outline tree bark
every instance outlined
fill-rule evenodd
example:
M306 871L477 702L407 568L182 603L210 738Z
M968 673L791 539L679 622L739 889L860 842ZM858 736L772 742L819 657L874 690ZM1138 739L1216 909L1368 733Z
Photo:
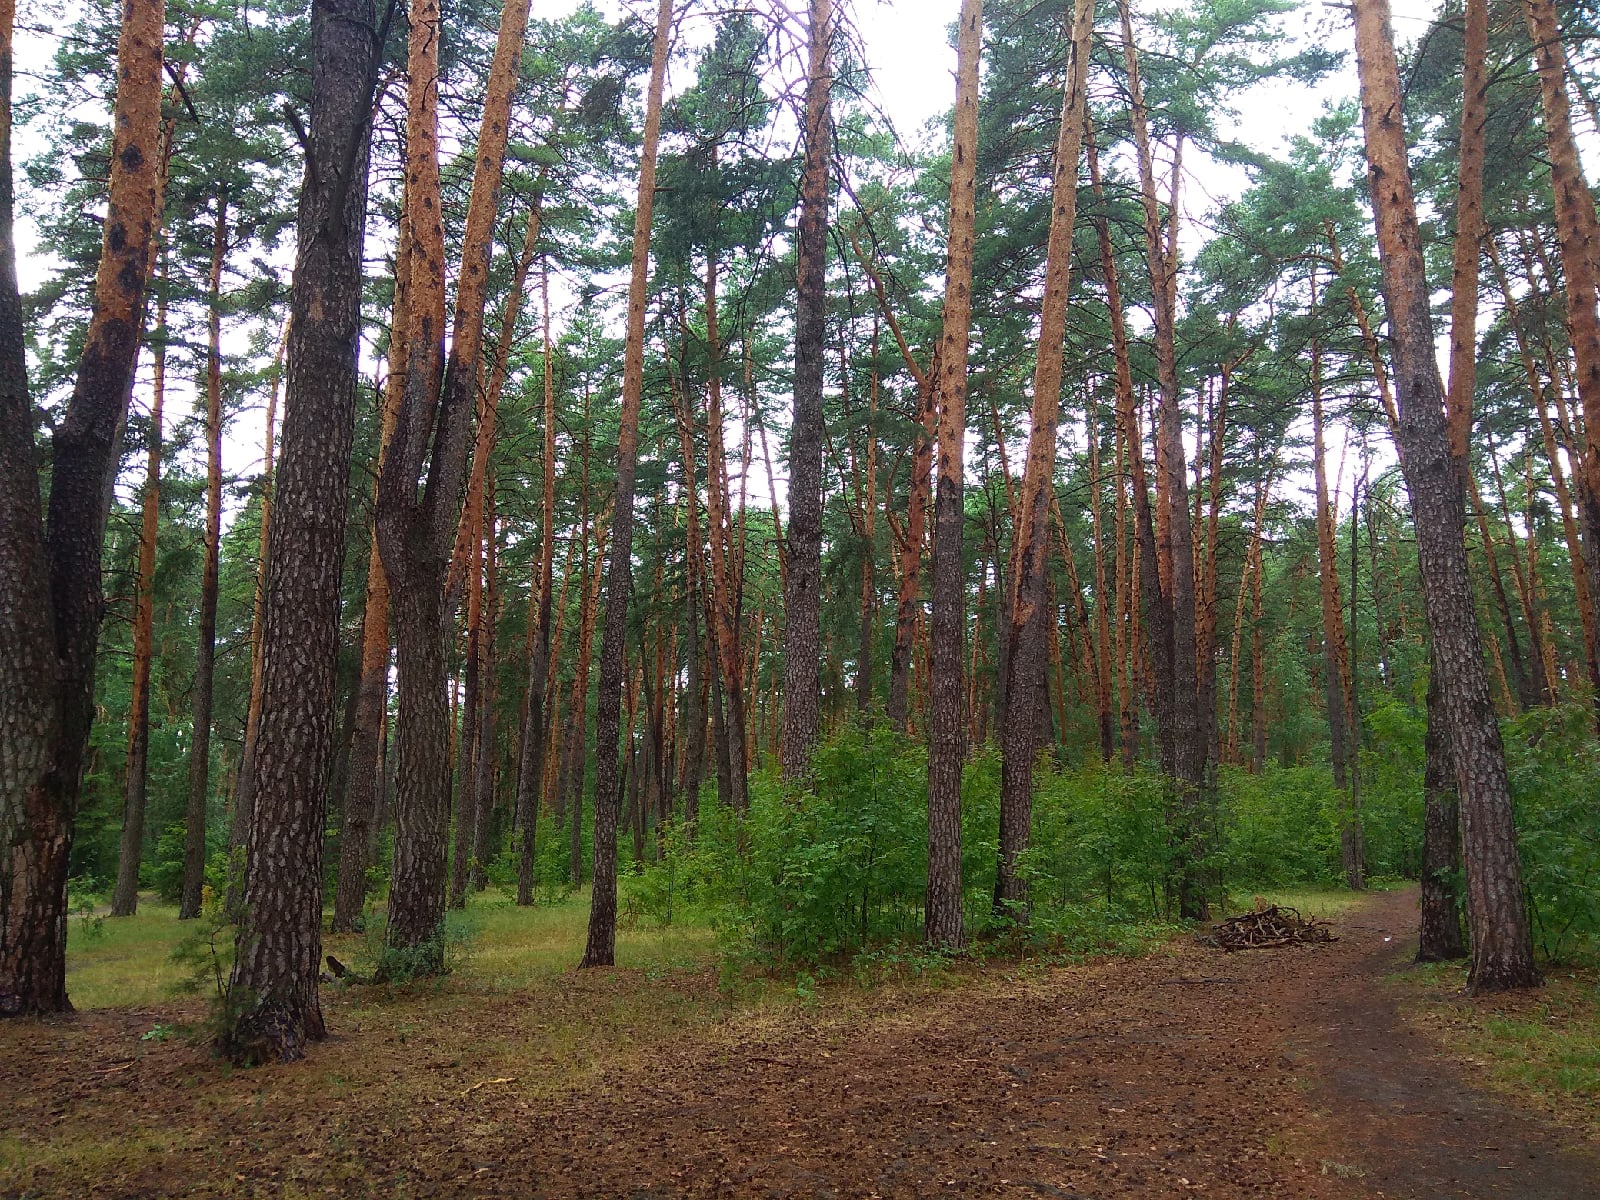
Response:
M964 442L968 360L971 326L980 58L982 53L983 0L963 0L958 27L958 66L949 204L947 261L937 389L938 423L931 622L928 875L924 935L931 948L958 949L963 943L962 837L960 792L965 753L962 662L965 598L963 552Z
M812 752L820 734L820 660L821 560L823 507L822 466L825 432L823 405L831 104L833 42L836 30L833 0L810 0L808 69L804 119L804 157L799 224L793 410L790 434L787 547L788 561L785 590L782 770L784 779L797 782L810 774Z
M1047 244L1044 289L1034 375L1030 437L1014 540L1010 611L1010 652L1006 664L1006 719L1002 727L1002 766L998 865L994 901L995 915L1027 920L1028 882L1018 871L1020 856L1028 848L1031 825L1033 768L1038 749L1038 710L1044 699L1039 684L1044 679L1047 617L1045 588L1050 546L1049 523L1055 497L1054 472L1080 160L1085 123L1088 72L1094 16L1094 0L1074 0L1070 58L1054 160L1052 210Z
M46 788L53 740L60 736L64 664L54 652L54 620L49 591L49 566L41 508L34 410L29 393L23 320L16 273L11 135L14 0L0 0L0 730L0 904L0 1017L70 1010L65 991L65 899L55 902L57 873L64 880L68 827Z
M246 844L246 871L230 991L230 1018L218 1046L235 1064L301 1058L307 1043L326 1035L318 994L321 941L323 829L334 739L340 589L357 380L362 255L371 107L383 37L375 27L372 0L314 0L311 23L312 100L287 350L286 414L269 553L263 637L262 704L254 767L257 795Z
M1432 320L1411 182L1387 0L1355 0L1356 44L1365 134L1385 294L1393 340L1402 465L1411 495L1424 593L1458 784L1473 952L1469 985L1480 991L1537 984L1503 749L1491 701L1474 610L1464 537L1464 511L1460 474L1451 455L1443 405L1444 391L1434 354Z
M446 596L451 553L458 527L478 381L494 230L509 127L511 96L517 84L528 14L528 0L512 0L503 11L486 89L464 231L449 356L443 367L444 247L439 208L438 60L441 19L438 0L412 0L411 94L407 119L408 193L415 255L410 280L415 299L406 386L393 438L380 478L377 520L380 552L396 598L399 702L395 864L390 897L387 947L405 955L410 973L442 972L446 841L451 789L444 642L452 618Z
M596 784L592 899L587 940L582 967L614 966L616 913L616 838L620 813L619 766L620 710L631 581L634 503L643 379L644 340L657 153L665 75L673 11L672 0L660 0L656 23L635 216L624 357L624 367L611 550L607 568L604 622L601 635L599 692L597 710Z
M1458 802L1444 722L1429 719L1425 743L1425 771L1424 784L1425 818L1421 883L1421 915L1419 944L1416 958L1418 962L1450 961L1467 957L1468 951L1460 920L1457 874L1460 859ZM1431 672L1428 693L1429 713L1439 711L1437 672Z

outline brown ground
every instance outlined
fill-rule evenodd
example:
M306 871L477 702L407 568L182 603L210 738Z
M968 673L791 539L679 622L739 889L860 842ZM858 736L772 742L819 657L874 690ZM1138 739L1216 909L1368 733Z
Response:
M1227 955L1186 942L1139 960L1025 972L989 967L947 986L825 1000L810 1010L707 1018L710 977L586 973L525 994L443 992L383 1002L334 1000L329 1017L344 1034L294 1066L233 1073L184 1042L139 1040L165 1013L124 1011L0 1028L0 1196L314 1195L628 1197L1105 1196L1539 1198L1600 1197L1600 1153L1473 1086L1398 1018L1386 975L1405 959L1415 894L1378 895L1342 922L1337 945ZM619 1048L606 1027L631 1028L629 1005L649 989L660 1037Z

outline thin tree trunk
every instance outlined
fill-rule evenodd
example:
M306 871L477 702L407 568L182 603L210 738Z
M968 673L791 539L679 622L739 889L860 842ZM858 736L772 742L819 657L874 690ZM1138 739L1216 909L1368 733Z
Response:
M1359 854L1360 836L1350 798L1350 750L1348 741L1350 722L1350 673L1338 569L1335 520L1328 481L1322 375L1321 339L1312 337L1312 403L1316 520L1323 642L1325 704L1329 734L1329 749L1334 788L1341 793L1341 852L1347 886L1361 888L1364 870ZM1316 307L1316 282L1313 276L1312 306Z
M536 631L529 660L524 723L520 735L515 813L520 835L517 902L520 906L532 905L540 791L550 747L545 718L553 686L552 649L552 605L555 520L555 397L550 316L548 261L541 266L543 393L541 536L537 597ZM515 332L507 327L502 334L502 346L507 352Z
M246 846L246 871L230 993L236 1005L218 1043L235 1063L296 1059L325 1032L317 990L321 952L322 850L328 779L333 760L340 590L357 380L362 253L371 108L382 35L375 37L371 0L315 0L311 24L312 104L287 349L286 414L270 547L264 618L262 704L254 767L257 794Z
M259 533L251 630L251 678L244 737L231 804L229 842L231 854L240 862L248 830L254 792L253 762L259 724L262 680L261 675L267 553L270 533L274 476L274 431L289 331L286 321L274 363L267 407L263 445L263 467L259 485L261 489ZM238 878L230 877L229 907L236 907Z
M1576 383L1584 420L1580 498L1586 525L1592 536L1600 527L1600 317L1595 304L1600 281L1600 226L1593 194L1585 181L1572 125L1566 82L1568 69L1554 0L1523 0L1541 86L1545 130L1565 292L1568 340L1576 365ZM1591 539L1587 561L1590 596L1600 593L1600 555ZM1600 693L1594 699L1600 720Z
M1190 919L1205 919L1209 907L1199 866L1207 851L1209 821L1204 810L1207 751L1199 713L1194 551L1185 466L1176 353L1176 239L1163 234L1154 179L1147 113L1127 0L1121 0L1124 54L1128 75L1131 119L1139 167L1146 249L1154 301L1154 339L1157 363L1159 407L1156 428L1158 483L1164 483L1162 510L1167 516L1162 575L1170 589L1172 664L1169 716L1172 723L1172 776L1176 792L1170 815L1178 851L1175 884L1180 915ZM1175 192L1169 213L1174 230L1178 221ZM1173 179L1176 185L1178 160L1175 154Z
M1449 446L1427 288L1400 105L1401 93L1386 0L1355 0L1356 42L1365 130L1385 294L1394 344L1403 468L1410 489L1425 598L1458 785L1473 953L1469 982L1477 991L1521 987L1537 983L1503 748L1491 701L1475 615L1465 546L1462 483Z
M958 27L958 68L949 206L947 261L938 379L937 485L934 504L933 609L931 621L928 882L925 906L925 941L934 948L956 949L963 944L961 784L965 754L962 664L964 622L963 516L965 416L971 317L980 60L982 51L983 0L963 0Z
M129 718L129 738L124 815L120 846L118 875L111 903L111 916L132 916L137 911L139 870L143 847L148 768L150 684L154 633L153 590L159 519L167 328L167 268L163 253L161 284L157 291L157 322L152 347L153 373L141 531L133 629L133 663Z
M726 713L730 801L737 814L748 810L748 785L745 774L745 706L736 591L732 577L731 519L726 486L721 369L721 343L718 330L717 263L714 250L709 250L705 286L706 350L710 360L707 399L707 533L710 555L712 613L716 624L715 643L721 675L721 690ZM692 444L685 452L692 455Z
M201 914L206 862L206 815L210 781L210 751L220 557L222 484L221 274L228 245L227 196L219 192L216 202L209 281L207 369L205 382L207 465L205 543L194 688L183 872L179 919L196 919Z
M601 638L597 724L595 820L592 867L594 878L587 942L581 965L587 967L612 966L615 958L616 895L616 841L620 807L619 776L620 709L631 580L634 495L638 450L651 227L655 196L655 176L665 72L673 9L672 0L660 0L655 31L633 238L611 552L607 573L604 622Z

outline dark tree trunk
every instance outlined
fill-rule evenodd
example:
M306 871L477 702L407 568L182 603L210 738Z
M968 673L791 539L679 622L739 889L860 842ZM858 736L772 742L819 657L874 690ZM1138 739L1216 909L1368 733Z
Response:
M34 410L29 394L23 322L16 273L11 145L11 109L13 0L0 0L0 730L0 880L0 1017L69 1010L65 987L65 874L68 825L46 789L52 742L60 733L63 665L54 652L54 620L49 598L49 568L41 510Z
M1458 803L1446 732L1437 716L1440 710L1438 672L1430 673L1424 780L1425 818L1421 885L1421 918L1417 962L1449 961L1466 957L1468 952L1460 920L1458 874L1460 860Z
M306 1043L326 1035L318 995L322 901L322 849L328 780L334 752L340 590L357 379L362 257L371 105L381 47L370 0L315 0L311 24L312 106L306 173L302 187L287 359L286 411L269 560L263 642L262 707L254 763L257 793L246 845L246 873L231 983L232 1017L219 1039L220 1049L237 1064L302 1058Z
M1537 984L1503 747L1491 700L1475 613L1465 545L1464 488L1449 446L1444 413L1444 391L1434 350L1433 326L1400 108L1401 93L1386 0L1358 0L1354 6L1363 115L1385 293L1393 339L1402 467L1410 490L1426 606L1459 791L1463 851L1473 946L1470 986L1483 991Z
M443 366L444 271L438 164L438 47L442 20L437 0L412 0L407 194L415 253L409 283L416 298L404 397L379 482L377 521L380 553L395 593L399 702L396 848L387 933L387 948L404 956L408 972L429 974L444 971L442 931L451 773L444 641L455 606L447 591L452 546L458 531L478 388L490 265L508 129L510 100L516 85L528 12L528 0L515 0L503 10L485 94L464 231L448 361Z
M799 781L809 775L813 750L820 733L820 637L823 455L825 438L823 403L826 303L826 268L831 120L832 55L835 24L833 0L810 0L808 77L804 119L804 157L799 224L793 403L789 453L789 518L786 536L788 563L784 594L785 614L782 767L785 780Z

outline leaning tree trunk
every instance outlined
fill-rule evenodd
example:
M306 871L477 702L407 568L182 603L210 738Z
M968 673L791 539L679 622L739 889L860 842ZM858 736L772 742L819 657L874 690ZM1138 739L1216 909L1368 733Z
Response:
M620 715L628 609L631 595L633 513L643 381L644 341L657 150L673 8L672 0L660 0L655 31L633 239L611 549L606 574L605 612L601 638L596 734L596 791L592 870L593 886L587 941L581 965L589 968L614 965L616 921L616 837L620 811L619 764ZM581 814L581 794L574 816Z
M1010 604L1010 651L1005 660L1007 711L1002 730L1002 766L998 862L994 901L996 915L1026 920L1028 900L1027 881L1018 873L1019 859L1028 846L1031 823L1033 765L1038 749L1037 710L1044 700L1039 684L1043 678L1047 611L1045 589L1050 543L1048 524L1054 496L1054 469L1077 196L1078 168L1083 136L1094 0L1075 0L1071 39L1071 60L1055 154L1052 211L1047 247L1044 293L1034 376L1030 439L1013 549L1015 593Z
M1401 114L1401 92L1386 0L1355 0L1356 44L1365 133L1384 287L1393 339L1402 467L1410 490L1425 600L1458 784L1469 916L1474 941L1469 986L1483 991L1537 984L1504 752L1492 703L1475 613L1464 537L1465 516L1460 474L1450 451L1427 286Z
M147 458L133 627L133 653L124 816L120 845L118 875L111 903L111 916L132 916L137 910L140 860L142 856L148 775L149 719L149 697L154 637L153 591L160 502L160 465L162 456L167 324L166 267L163 255L163 278L158 289L156 334L154 338L152 395L147 438Z
M71 400L55 433L47 518L40 543L37 456L20 339L1 327L5 395L3 557L5 625L0 626L0 714L6 730L0 754L0 1016L70 1010L65 987L66 885L72 837L94 711L94 676L103 603L101 568L103 544L140 339L143 308L161 196L159 164L163 0L130 0L124 7L117 57L117 87L107 213L90 319ZM11 3L0 9L6 93L3 226L5 321L12 322L15 268L9 171Z
M808 79L804 115L804 162L799 223L793 409L790 437L789 521L787 530L788 564L784 594L784 683L782 767L785 780L797 781L807 777L820 728L820 642L823 449L825 438L823 403L826 303L826 276L833 38L836 30L833 0L810 0Z
M224 192L217 195L209 283L207 372L205 385L207 460L205 555L202 576L192 722L180 919L198 919L202 907L206 857L206 812L209 796L212 711L220 556L222 483L221 273L227 249L227 199Z
M218 1039L220 1048L235 1064L301 1058L307 1042L326 1036L318 994L322 905L322 851L328 781L334 753L340 591L356 394L370 114L382 37L375 38L372 0L314 0L311 23L311 120L301 201L287 353L286 409L269 552L263 639L262 706L253 767L258 789L246 844L246 871L230 991L230 1020Z
M983 0L963 0L958 27L958 72L950 188L946 279L938 377L938 429L932 577L928 871L924 935L931 948L958 949L963 943L961 784L966 749L963 677L965 586L962 553L965 417L971 317L980 60L982 51Z

